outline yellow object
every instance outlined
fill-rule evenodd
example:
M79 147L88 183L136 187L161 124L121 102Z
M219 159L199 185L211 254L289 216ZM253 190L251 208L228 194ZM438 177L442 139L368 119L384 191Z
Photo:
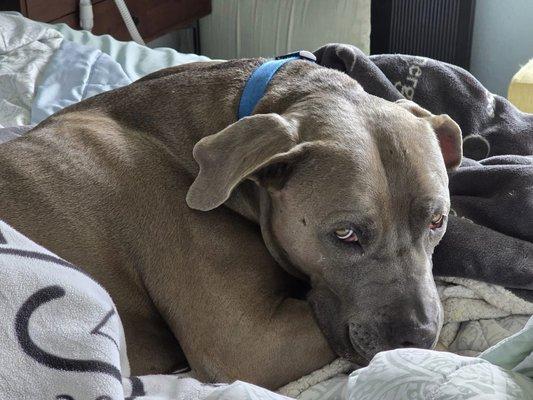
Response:
M511 81L508 91L508 100L512 103L519 109L524 112L533 113L533 58L528 63L521 68L514 76Z

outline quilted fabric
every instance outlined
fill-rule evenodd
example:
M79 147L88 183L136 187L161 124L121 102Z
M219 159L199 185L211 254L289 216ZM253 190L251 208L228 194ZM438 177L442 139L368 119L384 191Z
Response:
M402 399L421 400L511 399L521 400L531 398L533 394L533 382L521 374L498 367L481 358L465 357L449 353L430 351L418 349L401 349L380 353L376 356L368 367L359 370L353 373L348 380L347 389L349 400L398 400Z

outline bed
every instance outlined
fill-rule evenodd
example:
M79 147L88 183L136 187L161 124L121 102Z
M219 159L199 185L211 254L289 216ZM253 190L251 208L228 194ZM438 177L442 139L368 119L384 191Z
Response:
M527 322L533 311L533 305L500 287L456 278L439 279L439 292L446 311L446 324L440 339L443 352L409 349L379 353L368 367L358 369L348 374L354 367L341 359L283 388L277 394L240 381L232 384L209 385L198 382L191 373L164 376L130 377L120 319L111 320L109 329L120 339L119 354L109 363L114 363L119 379L97 378L88 381L70 377L64 369L59 372L59 379L65 378L64 387L72 392L58 395L57 399L84 398L98 392L103 398L169 399L280 399L284 398L315 399L439 399L494 398L525 399L533 396L533 321ZM16 13L0 13L0 106L0 141L12 140L60 109L100 93L126 85L156 70L185 63L208 61L207 57L191 54L182 54L169 48L150 49L132 42L120 42L109 36L95 36L87 32L73 30L64 24L50 25L29 20ZM99 286L88 277L69 272L81 297L103 309L114 310L112 301ZM0 227L0 237L15 247L53 256L3 223ZM24 398L24 394L1 393L2 390L14 390L14 386L5 384L0 373L0 392L2 398ZM104 344L97 354L116 353L116 348L108 349ZM95 298L85 296L86 287L94 287ZM53 342L54 329L41 334ZM55 267L60 275L64 265L57 261ZM31 373L39 375L41 366ZM102 387L110 389L103 395ZM66 318L65 325L73 323ZM44 377L51 372L45 369ZM471 357L481 353L481 357Z

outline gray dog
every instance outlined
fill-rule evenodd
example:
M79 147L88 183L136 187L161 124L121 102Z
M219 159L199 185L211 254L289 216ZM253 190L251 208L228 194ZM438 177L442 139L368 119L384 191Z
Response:
M278 71L252 115L236 121L236 112L245 81L263 60L253 60L192 64L160 71L124 88L102 94L53 115L23 137L0 147L0 217L29 237L87 271L111 293L123 321L133 374L169 372L187 361L201 379L215 381L242 379L274 389L322 366L339 355L362 364L380 350L409 346L429 348L434 345L442 322L441 309L431 271L431 254L445 232L449 203L446 168L458 167L461 159L460 128L446 115L434 116L409 101L393 103L369 95L350 77L307 61L291 61ZM308 282L307 301L295 298L296 281Z

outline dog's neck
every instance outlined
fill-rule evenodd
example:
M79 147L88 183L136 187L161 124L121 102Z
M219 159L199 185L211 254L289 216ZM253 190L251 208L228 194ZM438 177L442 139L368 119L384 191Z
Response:
M259 225L264 242L270 253L277 263L293 276L306 282L307 277L300 272L290 261L285 251L279 244L274 236L270 222L271 220L271 201L270 196L266 190L257 185L253 181L249 180L242 183L234 191L229 199L223 204L242 216Z
M260 194L258 186L254 182L247 180L239 185L233 192L229 199L223 204L227 207L251 221L258 224L260 223L260 217L261 213L260 206Z

